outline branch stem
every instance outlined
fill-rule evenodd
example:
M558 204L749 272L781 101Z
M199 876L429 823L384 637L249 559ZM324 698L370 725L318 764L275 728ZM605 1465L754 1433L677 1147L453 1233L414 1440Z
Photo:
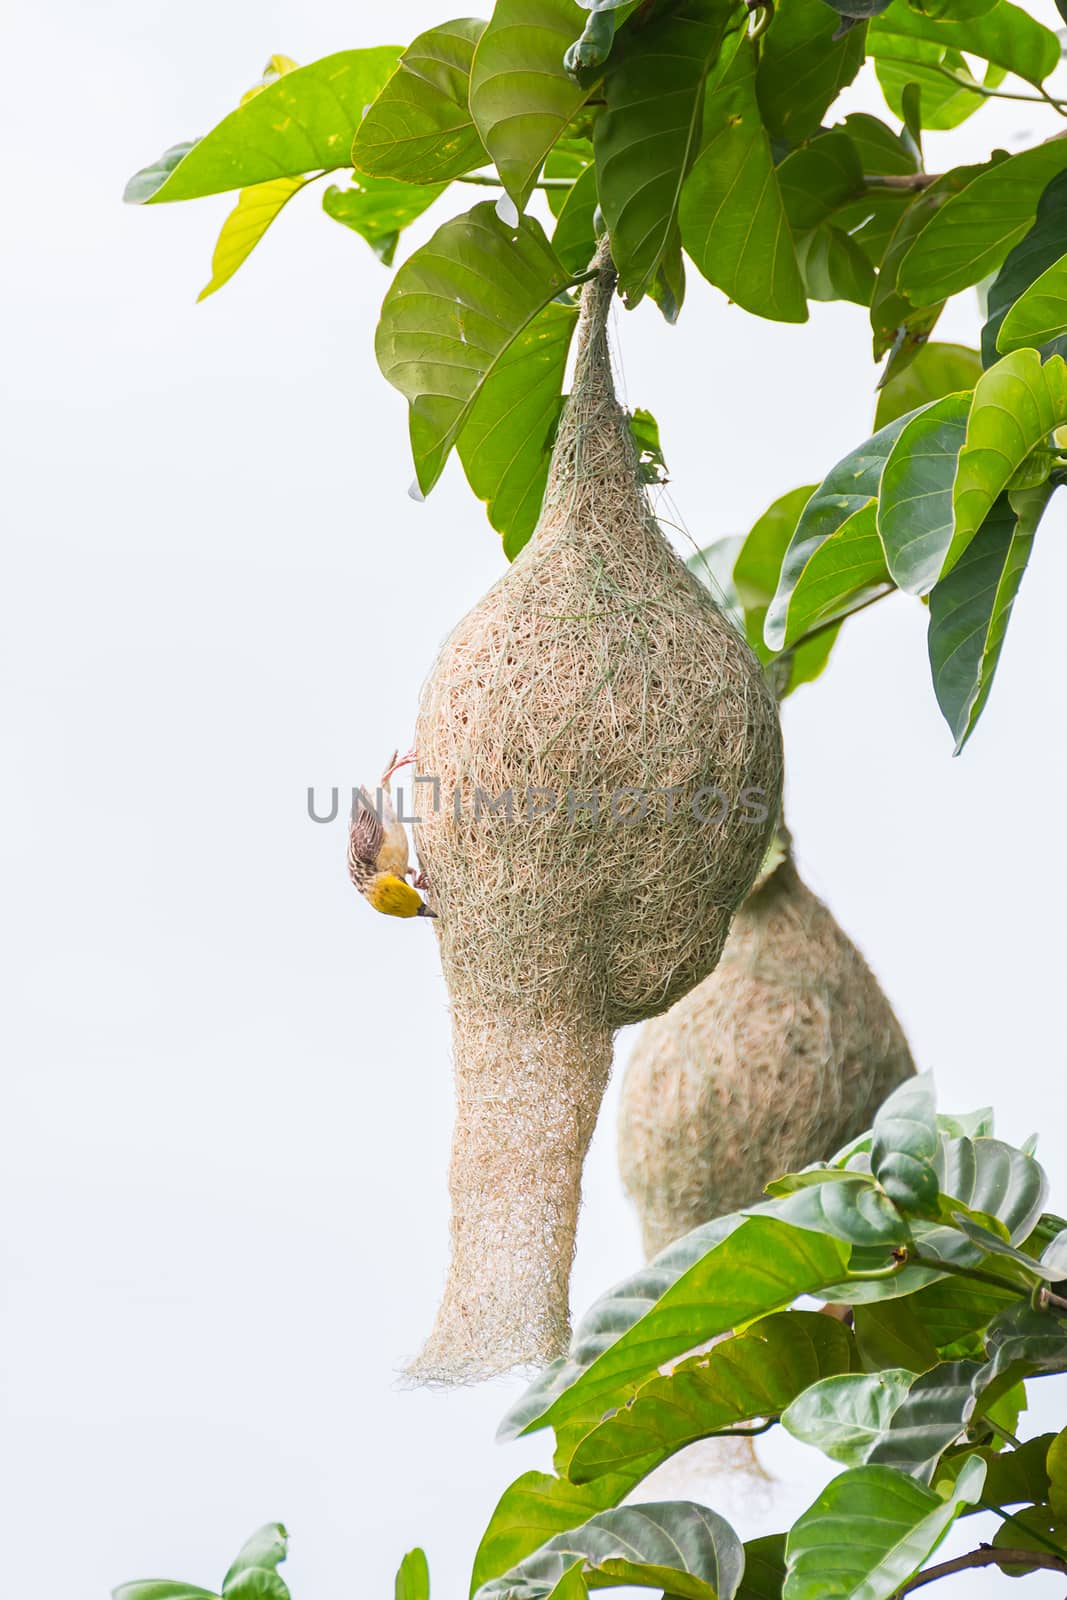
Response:
M1067 116L1067 103L1052 96L1038 86L1038 93L1032 94L1003 90L979 83L975 80L963 77L954 70L939 62L935 69L939 74L953 82L960 88L987 98L995 98L1028 103L1047 104L1061 116Z
M461 183L480 186L499 188L503 187L499 177L487 174L469 174L454 180ZM574 180L567 178L540 178L533 187L544 190L568 190L573 187Z
M935 1257L926 1257L916 1251L909 1255L909 1263L977 1281L997 1288L1026 1300L1030 1298L1030 1292L1018 1284L982 1269L969 1267Z
M1067 1559L1053 1554L1034 1550L999 1548L988 1545L983 1545L976 1550L938 1564L916 1575L897 1590L893 1600L896 1600L942 1578L967 1570L989 1566L1007 1567L1018 1566L1033 1570L1050 1570L1067 1574Z

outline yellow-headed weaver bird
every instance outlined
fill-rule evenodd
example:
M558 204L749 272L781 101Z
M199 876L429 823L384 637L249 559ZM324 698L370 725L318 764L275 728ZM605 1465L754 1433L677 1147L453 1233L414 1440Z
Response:
M391 767L382 781L382 804L380 817L371 796L361 787L353 811L349 833L348 867L351 880L374 909L384 914L405 918L418 916L435 917L414 886L405 880L414 873L410 864L407 834L392 805L389 784ZM421 874L415 877L415 885L426 887Z

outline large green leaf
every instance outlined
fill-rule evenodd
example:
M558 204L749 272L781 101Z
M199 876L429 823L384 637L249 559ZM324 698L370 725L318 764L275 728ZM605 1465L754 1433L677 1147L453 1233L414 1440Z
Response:
M972 397L970 390L962 393L951 393L923 408L905 424L887 460L881 481L877 522L889 570L896 584L907 593L926 594L940 578L954 532L953 488L960 452L964 445Z
M826 1377L799 1394L781 1415L783 1428L802 1442L812 1445L834 1460L849 1466L863 1465L871 1449L889 1428L893 1414L909 1390L914 1374L904 1368L891 1368L874 1374L853 1373Z
M1048 1499L1052 1509L1058 1516L1067 1521L1067 1427L1049 1441L1046 1457L1046 1467L1048 1486ZM1027 1497L1036 1499L1045 1497L1038 1493Z
M546 155L586 99L589 91L570 79L563 66L564 53L584 27L584 13L575 0L496 0L493 14L476 47L470 74L470 109L474 123L509 195L520 210L524 207Z
M903 1301L883 1302L883 1306L906 1305L921 1323L938 1349L946 1356L976 1356L983 1350L978 1334L998 1312L1013 1302L1009 1291L957 1277L944 1278L920 1288Z
M835 129L819 135L801 148L793 151L781 162L777 170L778 182L789 223L795 236L813 230L828 219L838 208L863 190L863 170L856 147L846 131Z
M744 1562L742 1544L728 1523L708 1508L684 1501L632 1505L603 1512L578 1527L553 1538L503 1576L486 1583L477 1592L477 1600L507 1600L520 1594L523 1600L546 1600L568 1569L580 1565L593 1586L628 1585L665 1589L673 1600L733 1600L740 1584Z
M610 232L620 291L629 305L635 304L650 288L659 266L678 239L678 210L684 181L700 145L705 85L709 72L717 66L728 26L732 25L731 49L740 41L743 15L735 0L683 0L683 4L628 35L614 50L604 82L605 108L596 121L594 142L600 203Z
M470 1586L471 1596L487 1581L501 1576L557 1534L563 1533L618 1502L632 1485L632 1477L603 1476L593 1485L579 1486L562 1478L531 1470L509 1485L499 1500L476 1552Z
M538 222L523 216L515 228L504 223L488 201L445 223L398 271L384 301L376 336L376 354L383 373L410 401L410 433L419 484L424 494L436 483L449 452L470 418L481 389L537 315L570 280L555 256Z
M919 1571L964 1507L979 1498L986 1464L976 1457L968 1462L945 1499L911 1479L887 1467L866 1465L845 1472L833 1480L794 1525L786 1540L787 1575L782 1600L889 1600L902 1583Z
M1061 136L1009 157L977 176L939 209L912 244L899 269L899 287L914 301L942 299L978 282L1000 266L1011 249L1025 236L1034 221L1040 197L1047 184L1067 167L1067 137Z
M977 352L961 345L931 342L920 348L912 362L888 382L880 391L875 417L875 427L880 428L907 412L919 409L952 393L973 388L982 371L982 360Z
M995 89L1003 80L1005 70L990 64L980 82L974 78L963 55L954 48L948 49L926 40L890 33L871 43L877 79L889 107L903 118L907 109L907 92L917 90L921 125L932 130L948 130L956 127L987 103L982 88Z
M1020 1378L1067 1372L1067 1321L1047 1311L1036 1310L1025 1300L1018 1300L994 1319L986 1333L986 1348L989 1359L973 1376L974 1415L979 1416L988 1408L992 1400Z
M1025 346L1039 346L1067 332L1067 255L1063 255L1041 274L1024 292L1007 313L997 336L997 350L1009 352Z
M1007 356L987 370L976 385L953 488L954 533L941 571L947 571L959 558L988 515L999 495L1008 489L1031 452L1047 442L1053 429L1067 421L1067 366L1061 356L1053 356L1043 365L1037 350L1021 349Z
M874 268L864 250L843 229L826 224L797 242L797 256L806 293L813 300L821 301L844 300L866 306L870 304L875 284Z
M772 319L799 322L807 319L807 306L793 242L755 92L755 58L751 41L744 40L706 112L704 147L685 183L679 212L684 247L703 275L743 308Z
M825 113L842 89L853 80L863 63L866 28L864 24L839 34L839 20L823 0L777 0L769 30L761 41L756 90L765 126L773 139L794 147L817 133Z
M548 1369L514 1405L500 1428L503 1438L581 1416L596 1422L608 1406L623 1404L668 1360L765 1313L787 1308L798 1296L841 1275L848 1258L848 1247L840 1241L791 1227L770 1216L730 1216L694 1230L594 1304L578 1326L567 1358Z
M323 207L327 214L365 239L386 266L392 264L400 233L438 198L448 185L442 184L413 184L386 178L366 178L354 173L350 187L329 186L323 195Z
M764 634L768 646L777 651L801 631L801 617L792 610L794 592L825 543L840 533L842 539L823 559L827 564L831 595L863 592L879 581L874 575L877 537L873 509L887 457L908 419L904 416L893 421L847 455L829 473L805 507L783 560L778 587L767 613ZM849 589L853 569L860 576L858 591ZM807 578L810 583L823 576L821 565ZM854 536L857 540L855 561L849 547ZM846 530L846 525L859 514L855 527ZM814 616L819 607L804 608ZM835 575L835 568L840 568L840 581Z
M930 596L928 650L936 698L955 740L958 754L972 733L990 692L1015 598L1032 548L1034 531L1033 518L1020 519L1006 494L999 500L951 572L937 584Z
M463 18L439 25L419 35L404 52L397 67L362 119L351 148L352 165L363 174L418 183L446 182L486 162L487 156L469 110L469 81L474 49L486 25L481 19Z
M503 536L505 553L511 560L526 543L537 522L548 471L551 450L563 403L561 392L571 338L577 318L577 308L554 301L547 305L513 341L482 385L456 444L468 480L476 495L486 501L490 523Z
M562 1465L573 1482L583 1483L611 1474L640 1472L641 1477L686 1445L738 1423L777 1416L791 1400L820 1378L852 1369L856 1363L855 1345L849 1331L835 1319L814 1312L794 1311L764 1317L739 1334L721 1341L709 1351L682 1362L667 1376L657 1376L640 1387L631 1404L605 1418L569 1448L561 1439Z
M175 165L155 164L132 177L124 195L129 203L153 203L190 199L249 186L270 180L349 166L353 138L367 104L373 101L395 66L400 47L386 46L340 52L285 74L231 112L209 134L188 148Z
M430 1592L428 1563L425 1554L421 1548L416 1548L405 1555L397 1572L394 1589L395 1600L429 1600Z
M1041 195L1033 227L1007 257L987 295L987 320L982 332L982 352L985 365L992 365L998 358L998 335L1002 322L1013 305L1029 286L1061 257L1063 244L1067 234L1067 171L1052 180Z

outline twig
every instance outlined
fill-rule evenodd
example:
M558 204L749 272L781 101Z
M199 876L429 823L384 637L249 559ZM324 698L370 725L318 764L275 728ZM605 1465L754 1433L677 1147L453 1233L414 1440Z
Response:
M934 67L939 74L953 82L960 88L987 98L997 98L1021 102L1045 103L1052 107L1060 116L1067 116L1067 103L1055 98L1039 87L1037 94L1028 94L1002 90L984 85L971 78L964 78L952 69L940 63Z
M1005 1291L1026 1300L1030 1300L1030 1291L1018 1284L982 1269L969 1267L935 1257L926 1257L917 1252L910 1252L908 1259L910 1264L916 1265L978 1281Z
M501 188L503 186L499 177L486 174L471 174L459 177L456 181L467 184ZM541 189L569 189L573 187L574 180L567 178L543 178L538 180L534 187Z
M931 174L923 172L906 174L863 175L863 183L869 189L881 189L911 191L922 191L939 180L940 174Z
M965 1570L995 1565L999 1567L1022 1566L1032 1570L1045 1569L1067 1574L1067 1559L1042 1551L999 1548L984 1544L976 1550L929 1568L909 1580L895 1592L894 1600L898 1600L920 1588L940 1579Z

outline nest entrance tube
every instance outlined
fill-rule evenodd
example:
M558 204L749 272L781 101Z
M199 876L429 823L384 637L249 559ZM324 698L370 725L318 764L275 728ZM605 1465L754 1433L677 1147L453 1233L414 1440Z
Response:
M416 1382L470 1382L518 1366L542 1365L567 1347L569 1276L584 1159L609 1071L613 1031L665 1009L715 967L734 911L756 877L780 801L781 751L776 707L753 655L664 539L645 498L626 416L615 398L606 328L615 275L604 247L583 292L574 383L557 438L538 530L516 561L447 639L424 688L416 732L417 772L438 781L436 806L423 805L415 842L439 918L435 924L452 1008L457 1110L450 1177L452 1253L444 1299L430 1340L407 1374Z

